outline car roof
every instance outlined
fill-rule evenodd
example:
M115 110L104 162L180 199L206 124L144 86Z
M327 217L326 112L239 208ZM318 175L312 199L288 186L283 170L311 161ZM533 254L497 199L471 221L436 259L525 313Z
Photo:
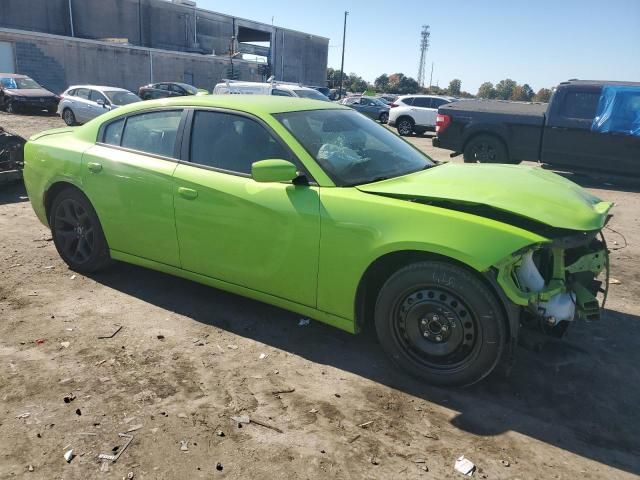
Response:
M572 79L561 83L558 85L569 85L592 86L616 85L623 86L640 86L640 82L626 81L617 81L595 80L584 80Z
M409 97L428 98L434 98L445 99L450 100L455 98L455 97L443 95L439 95L419 94L410 94L406 95L403 95L398 98L401 99Z
M116 87L96 85L90 85L86 84L84 85L73 85L68 87L65 91L67 91L73 89L84 88L102 91L117 91L130 92L127 90L122 88Z
M0 73L0 77L7 78L21 78L19 79L27 78L31 78L26 75L21 74L5 73Z
M184 96L132 103L117 110L118 114L131 113L152 108L171 107L189 107L220 108L264 115L279 113L314 110L340 109L350 111L350 108L330 102L318 100L267 95L205 95L201 96Z

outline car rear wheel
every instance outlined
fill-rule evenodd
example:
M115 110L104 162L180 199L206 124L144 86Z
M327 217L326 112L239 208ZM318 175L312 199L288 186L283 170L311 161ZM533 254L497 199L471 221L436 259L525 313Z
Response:
M379 115L379 119L380 123L385 124L387 123L389 118L389 114L386 112L384 112Z
M68 126L72 126L76 125L77 122L75 116L73 112L70 108L65 108L62 113L62 117L64 121Z
M49 221L55 246L58 252L67 265L73 270L84 273L94 272L107 266L111 262L108 246L100 222L94 209L84 194L74 188L68 188L59 193L54 200L51 208Z
M407 117L404 117L397 121L397 130L400 136L406 136L410 135L413 131L414 123L412 119Z
M464 148L464 161L467 163L509 163L509 159L507 150L502 141L495 137L487 135L480 135L471 139Z
M435 385L450 386L462 386L475 383L490 373L499 361L505 342L505 316L494 294L483 282L467 269L450 263L438 261L425 261L412 264L400 269L388 279L381 290L376 303L375 318L377 336L383 348L395 363L409 373Z

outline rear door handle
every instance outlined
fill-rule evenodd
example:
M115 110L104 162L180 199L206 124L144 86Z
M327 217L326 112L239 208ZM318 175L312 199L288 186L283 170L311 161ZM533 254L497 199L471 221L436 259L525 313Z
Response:
M87 165L87 167L90 171L94 173L99 173L101 170L102 172L102 166L100 163L96 162L89 162Z
M192 200L196 198L197 198L198 194L196 190L190 188L182 187L178 187L178 191L179 195L186 199L188 199Z

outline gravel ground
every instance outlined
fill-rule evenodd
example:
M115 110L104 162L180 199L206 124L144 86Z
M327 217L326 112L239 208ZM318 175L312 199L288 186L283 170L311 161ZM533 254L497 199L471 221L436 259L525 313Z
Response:
M605 185L577 177L596 194L617 204L607 235L611 247L614 282L602 321L575 324L563 342L550 342L538 353L521 348L510 376L500 370L472 388L447 390L428 387L395 371L370 335L356 337L312 321L309 326L298 326L298 315L243 298L135 266L117 264L105 272L88 277L70 272L57 255L47 229L37 221L20 184L0 188L0 478L84 479L125 477L131 471L140 479L253 478L434 478L463 478L453 470L456 457L464 455L477 464L476 478L567 479L637 478L640 473L640 347L640 307L636 300L640 291L640 202L637 188ZM47 128L64 126L58 117L0 114L0 126L25 136ZM117 433L131 430L134 440L105 474L96 456L123 444ZM409 139L437 159L448 159L448 152L432 148L426 136ZM240 424L229 417L244 414L262 423ZM62 455L71 448L76 457L68 464ZM123 326L113 338L97 339L113 332Z

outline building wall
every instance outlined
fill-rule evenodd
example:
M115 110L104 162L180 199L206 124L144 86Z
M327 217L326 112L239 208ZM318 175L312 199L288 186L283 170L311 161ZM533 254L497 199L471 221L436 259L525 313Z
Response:
M214 12L174 4L161 0L71 0L72 23L69 13L69 0L0 0L0 27L71 36L71 22L75 37L90 39L122 39L132 45L175 51L192 52L222 56L228 55L233 36L237 36L238 27L242 26L269 33L271 37L271 58L272 72L280 80L319 85L325 85L328 47L328 39Z
M127 46L117 46L103 42L0 29L0 42L8 42L14 45L16 71L30 76L55 93L60 93L72 84L95 84L121 87L136 92L139 87L154 81L187 81L200 88L211 90L216 83L227 76L230 65L228 58L158 50ZM234 60L234 70L239 71L241 78L254 81L262 80L256 63Z

